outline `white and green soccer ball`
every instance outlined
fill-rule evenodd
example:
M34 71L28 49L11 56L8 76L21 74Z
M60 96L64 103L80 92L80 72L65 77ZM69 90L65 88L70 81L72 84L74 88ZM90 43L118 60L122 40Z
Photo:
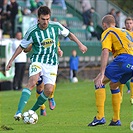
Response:
M38 116L37 113L32 110L27 110L29 111L24 112L22 116L23 122L26 124L36 124L38 120Z

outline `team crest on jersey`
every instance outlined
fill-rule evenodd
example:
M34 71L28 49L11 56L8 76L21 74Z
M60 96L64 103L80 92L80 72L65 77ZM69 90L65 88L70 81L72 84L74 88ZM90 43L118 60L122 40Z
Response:
M47 48L51 46L54 42L51 38L48 38L44 40L40 43L45 47L46 48Z

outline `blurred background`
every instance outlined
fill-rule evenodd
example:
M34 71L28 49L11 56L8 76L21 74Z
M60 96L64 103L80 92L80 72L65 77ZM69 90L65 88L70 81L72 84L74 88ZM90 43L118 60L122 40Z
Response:
M79 61L78 78L82 80L88 79L91 80L96 76L99 71L100 66L100 62L101 46L100 37L103 31L101 25L101 18L107 14L111 14L115 17L116 21L116 27L124 28L124 22L126 17L131 16L132 18L133 12L133 1L129 0L125 2L125 0L0 0L0 82L7 81L12 82L14 74L14 64L10 71L5 71L5 67L7 63L11 57L13 53L12 48L13 42L16 38L15 34L20 31L24 35L28 28L32 26L33 24L37 23L37 17L36 13L39 6L44 5L48 6L51 10L52 13L51 18L52 21L58 21L76 35L82 43L86 45L88 49L87 53L83 54L79 51L77 45L73 42L66 38L59 37L60 39L61 48L64 53L63 57L59 57L59 68L57 81L64 79L69 81L69 61L71 54L71 50L76 50L79 57ZM28 77L28 70L30 62L30 57L31 53L27 54L26 68L24 74L23 84L26 84ZM112 59L111 54L109 60L110 62Z

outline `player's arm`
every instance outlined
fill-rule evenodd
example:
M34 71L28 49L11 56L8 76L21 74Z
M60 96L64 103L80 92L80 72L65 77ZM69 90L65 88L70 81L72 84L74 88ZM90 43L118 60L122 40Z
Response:
M23 48L20 46L18 46L18 47L13 55L9 61L6 67L6 70L9 70L11 68L12 64L12 63L17 56L22 52Z
M100 87L104 84L102 83L107 81L103 81L106 67L108 62L109 54L110 51L112 51L112 41L111 34L109 34L107 35L108 32L104 32L102 35L102 48L101 59L101 63L100 72L96 78L95 77L94 82L97 87Z
M103 84L103 82L107 82L108 81L103 81L106 67L108 62L109 52L109 50L105 48L105 49L102 50L101 57L101 65L100 72L96 78L95 77L94 82L97 88L101 87Z
M30 52L32 48L32 44L31 44L26 48L22 50L26 53Z
M106 67L108 62L109 54L109 50L106 48L102 50L101 57L101 66L100 71L101 75L104 75Z
M75 42L76 42L79 47L80 51L84 53L87 51L87 47L81 43L77 37L72 33L70 32L68 36L70 40L71 40Z

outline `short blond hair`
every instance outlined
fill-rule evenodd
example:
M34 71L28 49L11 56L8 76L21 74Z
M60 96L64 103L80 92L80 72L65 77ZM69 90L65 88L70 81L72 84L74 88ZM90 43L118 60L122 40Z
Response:
M105 15L102 19L102 23L105 23L109 25L111 24L115 24L115 19L113 15Z

